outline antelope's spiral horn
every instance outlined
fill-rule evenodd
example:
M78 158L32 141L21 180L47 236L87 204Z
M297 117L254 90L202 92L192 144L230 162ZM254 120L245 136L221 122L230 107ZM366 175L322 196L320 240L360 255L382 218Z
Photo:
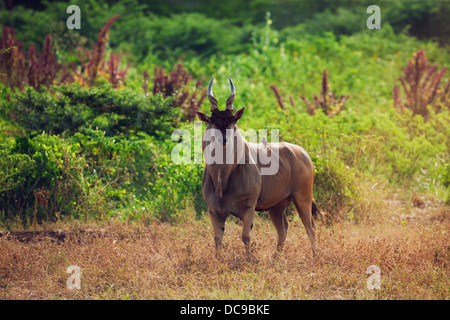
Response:
M231 90L230 96L228 98L226 102L226 109L233 111L233 104L235 97L235 95L236 93L234 84L231 78L229 76L229 79Z
M211 108L210 111L212 112L213 110L218 108L218 103L216 99L213 95L212 89L212 85L213 83L214 77L213 77L210 82L208 88L207 92L208 98L211 104Z

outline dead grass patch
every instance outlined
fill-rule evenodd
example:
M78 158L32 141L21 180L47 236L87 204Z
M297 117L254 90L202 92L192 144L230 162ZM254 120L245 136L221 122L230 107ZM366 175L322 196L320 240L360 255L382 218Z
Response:
M46 231L17 233L2 231L0 238L0 299L448 299L450 290L449 272L450 250L448 208L439 204L422 208L403 202L388 201L367 219L341 222L330 226L318 222L318 238L321 250L319 258L313 260L309 242L301 222L295 216L291 217L287 241L283 253L275 255L276 233L269 220L257 217L252 236L252 257L247 256L240 239L241 227L234 223L227 223L223 250L219 257L215 257L212 228L208 218L173 225L155 222L149 224L117 223L88 224L70 223L63 226L46 226ZM81 267L81 290L70 290L65 286L69 275L65 271L71 264ZM367 267L377 265L381 270L381 290L367 290Z

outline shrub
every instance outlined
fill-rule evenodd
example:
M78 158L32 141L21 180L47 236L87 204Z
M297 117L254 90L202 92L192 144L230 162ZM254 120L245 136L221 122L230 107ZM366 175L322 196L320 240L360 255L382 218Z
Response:
M325 68L322 77L322 84L321 91L319 97L316 95L314 95L314 104L311 104L303 95L301 98L307 106L308 113L313 116L317 110L321 109L326 115L331 116L339 114L345 107L345 103L349 98L349 96L340 95L339 99L334 92L330 92L329 82L327 72Z
M11 218L16 217L19 221L26 222L31 219L30 208L35 208L37 199L35 192L45 190L48 194L46 208L39 208L39 219L45 218L52 219L59 215L70 213L75 202L83 198L80 188L80 173L83 168L83 158L77 157L77 148L60 138L43 134L32 138L18 138L13 143L0 145L1 161L0 159L2 169L0 173L1 188L0 195L0 207L5 218Z
M206 89L200 90L202 83L199 79L196 82L192 94L187 87L192 78L184 68L183 64L177 64L176 69L167 74L164 73L164 69L160 68L155 68L154 72L153 95L160 93L165 97L173 97L172 107L181 109L183 119L190 121L194 120L196 116L195 111L199 109L206 95ZM144 74L144 91L146 91L146 80ZM200 96L196 97L199 92Z
M185 13L181 14L176 14L169 17L154 17L149 25L145 37L152 37L143 43L151 45L153 54L161 58L174 62L180 57L190 58L195 57L207 57L219 53L233 53L241 51L246 45L241 41L245 39L245 30L232 25L230 21L213 19L197 13Z
M154 180L155 174L156 148L150 137L143 133L139 133L137 136L129 137L120 136L110 137L106 136L104 131L87 129L77 133L67 139L72 143L80 146L81 150L80 154L86 159L86 164L91 170L95 170L96 174L101 177L103 183L118 186L137 196L145 196L150 189L150 182ZM120 200L119 196L116 200Z
M27 84L37 89L41 86L48 87L55 84L70 83L74 81L82 85L93 85L97 80L100 75L116 88L124 82L128 67L121 69L119 55L111 52L109 61L105 60L106 43L109 30L112 24L118 17L118 14L109 19L98 35L97 41L93 48L89 49L81 47L78 48L78 57L82 65L78 68L74 62L71 63L72 71L71 73L66 63L59 63L54 49L52 45L52 37L47 35L44 42L43 51L37 58L36 53L36 49L34 45L30 45L28 54L23 52L23 43L15 39L15 28L3 26L3 37L0 41L0 50L2 50L2 54L0 54L0 73L4 74L4 79L2 82L7 84L12 88L17 87L22 90Z
M203 166L196 164L175 164L171 159L169 153L161 154L157 159L156 174L157 178L152 184L150 201L152 210L157 218L163 221L173 221L178 217L180 212L187 207L193 205L197 218L201 217L203 212L206 210L206 206L201 189L201 184L203 172Z
M198 218L206 209L201 190L201 179L204 167L197 165L178 165L173 163L166 149L170 149L173 143L165 145L156 145L151 137L143 133L127 137L122 136L110 137L100 130L87 129L66 138L45 134L41 134L31 138L18 138L13 142L0 145L0 216L3 221L16 220L26 225L35 219L36 222L56 220L66 216L82 219L122 218L126 219L145 218L150 215L164 221L174 222L180 217L180 213L192 204Z
M28 155L24 154L11 154L8 149L5 145L1 145L0 154L0 193L2 193L21 188L26 181L26 177L34 165L35 161L31 159Z
M425 51L422 49L413 54L414 59L409 60L408 65L404 68L403 73L399 80L403 89L404 97L404 101L400 96L399 87L395 84L393 90L394 106L402 111L406 108L410 109L415 114L419 114L426 117L428 114L427 106L432 105L437 112L442 108L450 108L450 81L445 84L441 82L446 72L446 67L439 70L437 66L429 63L425 55Z
M445 172L448 161L448 151L450 147L450 143L447 137L450 135L450 127L447 125L450 120L450 112L446 109L438 113L435 112L432 107L428 107L428 115L426 119L419 115L414 115L409 109L405 110L406 116L402 114L397 114L394 118L396 122L395 126L387 119L383 122L377 123L379 134L384 137L384 150L383 159L385 172L389 177L390 181L422 192L427 190L436 193L440 186L445 186Z
M74 80L82 85L92 86L96 81L99 75L108 80L114 88L116 88L124 83L126 74L129 67L121 70L120 61L120 55L111 52L109 61L105 60L106 45L107 43L109 31L113 23L120 15L115 15L110 18L102 28L92 49L89 49L81 47L78 48L78 57L81 63L80 69L77 67L73 61L71 65L74 75Z
M106 84L100 87L83 88L78 85L73 84L61 86L55 86L52 91L38 90L28 87L25 91L12 94L10 103L5 103L3 107L7 113L29 133L39 133L43 131L59 134L66 131L72 133L79 131L84 128L95 127L105 131L110 136L122 133L128 134L139 131L145 132L151 135L167 135L172 129L172 124L178 111L171 107L172 99L164 99L161 95L151 96L138 95L131 89L117 90Z
M4 220L17 220L25 224L34 218L32 214L36 214L36 221L60 219L63 215L78 218L97 218L101 219L112 216L122 208L126 208L147 199L151 193L159 173L155 168L155 147L148 136L141 134L133 139L127 140L120 137L108 137L101 131L88 129L67 139L45 134L38 135L32 138L18 138L12 143L0 145L0 209L0 213Z
M314 102L310 103L304 96L300 96L307 108L308 114L313 115L315 114L317 110L322 110L325 114L329 116L333 116L339 114L345 107L345 102L351 97L342 95L337 97L335 93L330 91L329 81L326 69L324 69L322 76L322 84L321 91L319 97L316 95L314 95ZM281 95L277 86L271 84L270 88L274 93L277 99L278 104L281 109L285 109L283 99ZM290 95L289 98L290 105L295 109L295 104L292 95Z
M346 218L346 214L358 204L359 199L359 195L356 188L356 179L354 171L347 166L342 160L340 160L336 153L329 153L325 154L320 153L311 156L315 168L314 191L314 197L320 208L327 213L327 219L334 221L338 221Z
M2 82L13 88L17 87L21 90L27 84L35 88L39 88L42 85L47 87L56 83L60 84L70 81L71 77L66 64L59 63L57 58L52 49L52 42L50 36L46 36L43 47L43 51L37 58L35 46L31 45L27 55L22 51L23 47L23 43L16 40L14 28L5 26L3 28L3 36L0 42L0 48L3 52L0 55L0 71Z
M364 13L367 7L357 4L353 4L352 8L346 8L344 7L338 8L333 12L327 8L325 11L316 13L313 17L306 22L301 24L297 28L301 27L306 32L310 34L319 34L325 32L332 32L337 35L352 34L364 30L366 27L366 20L361 18L361 13Z
M278 104L281 109L285 109L283 99L281 95L277 86L275 85L271 85L270 88L274 93L276 97L277 101ZM294 104L293 101L292 96L289 96L289 99L292 107L294 108Z

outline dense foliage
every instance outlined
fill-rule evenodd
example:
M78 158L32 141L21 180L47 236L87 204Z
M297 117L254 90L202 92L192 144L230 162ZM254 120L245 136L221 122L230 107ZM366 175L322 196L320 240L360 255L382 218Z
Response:
M362 1L326 2L327 10L318 3L283 1L281 6L270 1L262 2L272 13L251 7L256 1L232 1L227 9L223 5L199 6L187 14L184 0L172 8L160 1L152 7L135 0L114 3L87 1L77 2L82 9L82 30L65 30L66 2L55 2L37 10L21 7L0 11L3 33L1 44L0 129L0 221L29 223L66 217L110 219L160 219L175 222L193 211L198 218L206 210L201 191L202 164L174 164L170 153L178 141L170 140L173 129L181 128L193 133L194 110L209 110L204 88L211 77L215 77L215 93L221 107L228 92L227 76L231 76L238 89L234 107L245 106L245 114L238 124L241 129L279 129L281 140L302 145L311 156L316 169L315 198L320 207L336 219L355 217L362 213L368 192L380 188L399 187L414 192L422 192L447 201L450 180L449 157L450 125L449 76L450 56L445 48L430 40L419 40L401 31L406 24L433 17L433 22L443 18L433 10L442 6L437 2L393 1L387 4L381 30L365 30L366 15ZM295 24L286 10L303 8L302 20ZM12 66L20 61L20 74Z
M121 133L138 132L145 132L151 135L167 135L172 129L178 110L170 106L171 99L164 99L161 95L145 96L130 89L116 90L109 86L82 88L77 85L54 86L51 90L42 90L38 91L30 87L22 92L16 92L10 95L11 102L5 104L4 107L18 124L29 134L38 133L45 131L49 133L58 134L65 132L72 134L84 128L92 127L105 131L107 135L117 135Z

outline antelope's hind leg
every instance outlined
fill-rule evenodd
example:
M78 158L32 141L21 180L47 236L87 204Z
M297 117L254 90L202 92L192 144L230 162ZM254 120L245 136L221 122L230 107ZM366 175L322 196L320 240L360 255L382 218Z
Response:
M209 210L210 219L212 223L214 231L214 239L215 243L216 251L220 251L221 247L222 247L223 237L225 229L225 224L226 218L220 216L211 210Z
M252 208L248 210L243 214L242 219L243 225L242 236L242 240L245 246L246 252L249 256L250 254L250 247L251 231L253 228L254 211L254 207L252 207Z
M286 208L283 204L279 203L273 207L269 209L269 214L272 222L277 232L278 236L277 249L278 251L282 251L286 239L288 228L288 222L286 216Z
M314 258L318 252L318 246L316 237L315 226L312 215L312 200L299 200L299 197L294 197L294 203L305 228L311 244Z

